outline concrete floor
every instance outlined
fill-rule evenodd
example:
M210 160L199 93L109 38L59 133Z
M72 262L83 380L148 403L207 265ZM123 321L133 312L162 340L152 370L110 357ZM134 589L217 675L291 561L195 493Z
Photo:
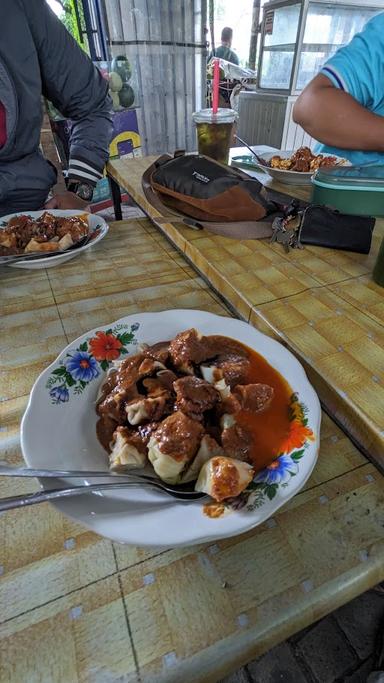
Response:
M384 628L384 594L368 591L315 624L274 648L260 658L251 662L246 666L224 679L222 683L364 683L372 670L375 641L379 628Z

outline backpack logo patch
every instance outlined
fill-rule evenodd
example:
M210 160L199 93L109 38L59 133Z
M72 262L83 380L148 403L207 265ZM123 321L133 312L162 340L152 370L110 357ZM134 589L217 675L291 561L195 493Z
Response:
M193 171L192 176L197 180L203 183L208 183L210 182L210 178L196 171Z

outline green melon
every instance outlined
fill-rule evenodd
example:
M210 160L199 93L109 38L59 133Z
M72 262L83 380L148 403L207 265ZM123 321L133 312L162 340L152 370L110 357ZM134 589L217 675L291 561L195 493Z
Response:
M118 92L122 89L123 85L123 82L121 76L116 72L112 71L109 75L109 86L111 91L114 92Z
M134 91L130 85L126 83L124 83L122 88L120 92L118 94L120 102L120 103L124 108L128 108L131 107L134 101L135 97Z

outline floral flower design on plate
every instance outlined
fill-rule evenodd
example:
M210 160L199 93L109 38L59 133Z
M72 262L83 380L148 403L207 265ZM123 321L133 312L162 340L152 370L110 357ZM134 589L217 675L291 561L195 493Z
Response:
M230 507L237 509L244 508L249 511L254 510L262 505L267 499L272 500L276 495L280 487L287 487L290 480L299 473L299 463L310 443L316 440L312 430L308 425L306 406L298 400L298 394L292 394L290 404L290 429L284 441L281 445L281 451L277 458L264 469L257 473L247 490L231 503Z
M81 394L90 382L97 378L102 371L107 371L113 362L120 359L124 355L128 353L128 346L136 344L135 332L139 329L139 323L135 323L129 326L122 324L118 324L112 328L105 331L98 331L90 338L81 343L78 348L70 349L57 368L53 370L46 384L53 404L59 404L68 402L71 394Z
M83 382L87 383L98 376L100 373L97 362L90 354L82 350L80 350L69 356L69 357L65 364L66 371L70 374L75 381Z
M118 359L123 345L120 339L112 334L101 331L97 331L95 337L90 340L89 345L94 357L98 361L112 361Z

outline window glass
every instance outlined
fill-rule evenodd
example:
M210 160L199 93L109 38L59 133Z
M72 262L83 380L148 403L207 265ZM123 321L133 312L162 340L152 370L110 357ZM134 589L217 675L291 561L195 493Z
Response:
M300 90L316 75L326 61L336 52L338 48L348 43L356 33L362 30L367 21L379 11L358 7L338 7L334 5L330 6L318 3L311 3L309 7L305 29L302 50L300 57L297 83L296 88Z

